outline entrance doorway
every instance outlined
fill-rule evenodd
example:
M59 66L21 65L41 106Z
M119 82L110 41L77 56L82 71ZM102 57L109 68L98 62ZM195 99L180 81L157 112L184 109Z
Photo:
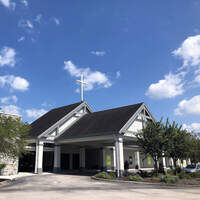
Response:
M69 162L70 159L68 158L70 157L69 154L63 153L61 155L61 170L65 170L64 171L69 169L70 165L69 164L70 160Z
M73 158L72 156L73 160L72 165L73 169L79 169L80 163L79 158L79 154L75 153L77 154L73 154Z

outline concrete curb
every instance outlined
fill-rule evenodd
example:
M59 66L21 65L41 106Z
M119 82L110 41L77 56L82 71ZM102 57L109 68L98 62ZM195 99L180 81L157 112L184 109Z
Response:
M196 187L200 187L200 185L179 185L173 184L167 183L169 184L163 183L153 183L147 182L131 181L115 180L109 179L97 178L94 176L92 176L91 179L98 181L106 182L117 183L133 184L151 185L163 186L166 187L170 186L174 187L187 188Z

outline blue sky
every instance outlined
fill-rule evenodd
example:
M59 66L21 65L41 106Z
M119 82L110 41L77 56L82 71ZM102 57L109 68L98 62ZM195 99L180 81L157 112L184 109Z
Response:
M149 1L143 0L112 0L108 1L84 0L71 1L61 0L57 1L37 0L0 0L0 105L3 111L22 115L24 121L32 121L50 109L80 101L80 87L75 81L80 78L80 74L84 73L86 84L85 92L87 103L96 111L145 101L157 120L163 116L175 120L189 129L200 131L200 95L199 91L200 77L200 1L194 0L175 0L167 1L153 0Z

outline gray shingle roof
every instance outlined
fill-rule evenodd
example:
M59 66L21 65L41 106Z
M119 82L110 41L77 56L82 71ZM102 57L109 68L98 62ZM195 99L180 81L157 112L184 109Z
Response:
M60 140L72 138L79 138L89 136L93 136L99 134L107 134L116 133L120 131L120 130L135 113L140 107L143 103L139 103L137 104L131 105L102 111L90 113L91 114L86 114L67 130L59 137L57 138L58 142Z
M83 102L80 102L73 104L57 108L51 110L33 122L31 124L31 129L29 133L29 137L32 138L36 138L45 131L66 115L69 113L82 103Z

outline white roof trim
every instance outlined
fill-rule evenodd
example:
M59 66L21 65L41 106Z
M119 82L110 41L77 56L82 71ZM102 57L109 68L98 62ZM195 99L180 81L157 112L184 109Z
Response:
M70 117L78 110L84 106L85 106L89 109L88 110L93 112L91 108L88 106L86 102L83 102L73 110L66 115L50 127L37 137L40 138L53 131L55 130L53 129L56 129L59 125L60 124Z

